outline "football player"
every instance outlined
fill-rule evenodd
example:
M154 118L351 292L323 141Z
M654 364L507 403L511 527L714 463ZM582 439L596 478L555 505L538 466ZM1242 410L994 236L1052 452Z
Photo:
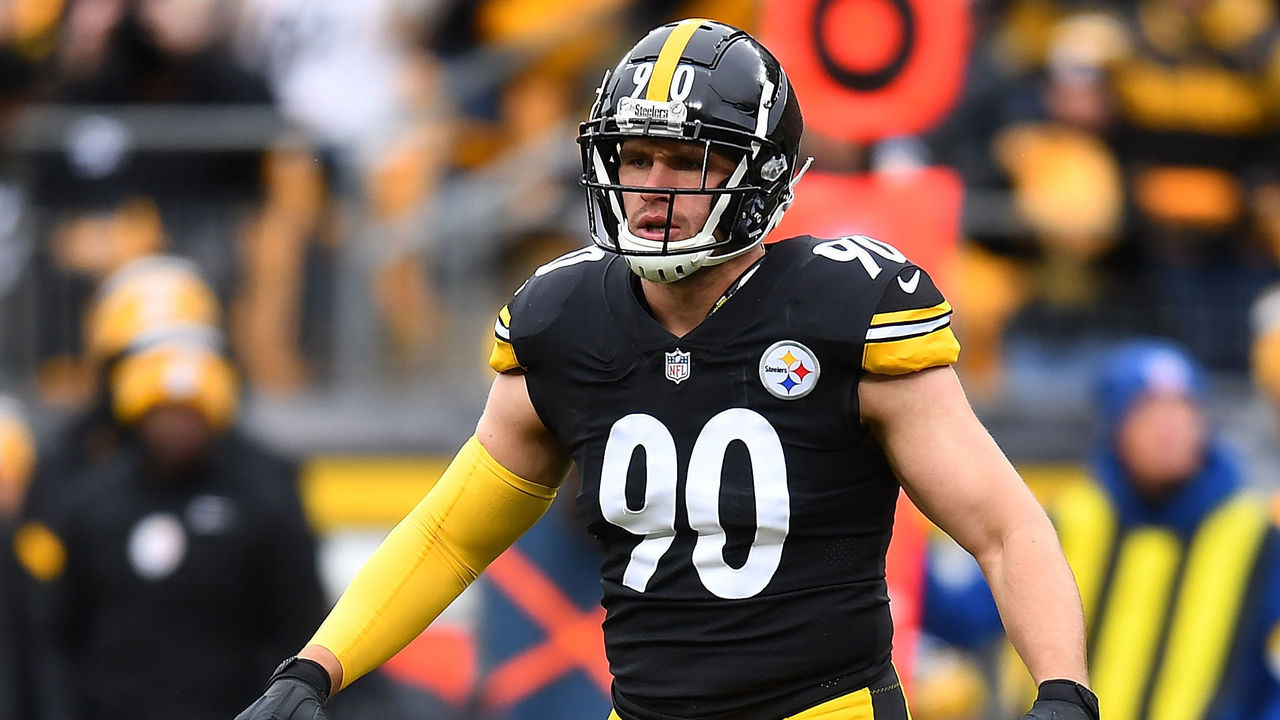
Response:
M380 664L420 632L492 560L543 514L572 461L582 477L577 509L602 549L604 632L618 720L832 718L906 720L908 711L891 659L892 631L883 569L899 487L978 559L997 598L1005 625L1041 690L1028 719L1097 720L1097 703L1087 684L1080 598L1048 519L974 415L952 369L959 347L950 328L950 307L924 271L886 243L860 236L831 239L800 237L762 244L789 205L800 175L801 108L778 60L748 34L719 22L691 19L658 27L636 44L604 78L579 138L593 244L540 267L499 314L491 364L498 373L478 427L434 488L371 558L306 648L279 668L263 697L240 716L242 720L322 718L324 698Z

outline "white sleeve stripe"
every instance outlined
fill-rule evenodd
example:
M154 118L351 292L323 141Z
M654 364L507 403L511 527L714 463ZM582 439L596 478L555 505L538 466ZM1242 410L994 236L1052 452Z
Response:
M502 324L501 319L495 321L494 333L498 338L508 342L510 341L510 330Z
M950 314L942 317L919 322L886 326L872 327L868 329L865 340L870 341L880 341L900 339L925 334L950 325Z

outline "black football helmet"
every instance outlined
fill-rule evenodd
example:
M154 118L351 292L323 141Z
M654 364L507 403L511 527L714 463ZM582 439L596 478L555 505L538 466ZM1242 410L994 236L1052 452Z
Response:
M748 33L728 25L706 19L689 19L657 27L636 44L603 79L587 120L580 124L578 139L583 169L581 183L587 190L587 209L593 240L600 248L624 255L634 273L659 283L682 279L702 266L715 265L744 253L762 241L793 201L792 188L804 170L797 171L797 157L803 124L800 107L786 75L776 58ZM683 140L703 145L702 186L689 188L633 188L619 182L619 148L625 139L638 136ZM661 241L642 238L630 232L622 198L624 191L668 194L671 207L677 194L712 194L711 212L704 226L691 238L673 239L668 234ZM707 163L712 150L722 151L738 163L728 178L718 187L706 187Z

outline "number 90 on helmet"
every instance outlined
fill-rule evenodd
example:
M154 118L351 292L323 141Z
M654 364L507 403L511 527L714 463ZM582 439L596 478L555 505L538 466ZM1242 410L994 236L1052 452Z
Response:
M578 137L582 164L581 184L586 188L588 217L593 240L600 248L623 255L635 273L659 283L684 278L700 267L718 264L741 255L763 241L793 201L793 185L798 181L797 158L803 125L800 107L786 75L776 58L748 33L728 25L706 19L689 19L657 27L639 42L604 76L588 119L580 125ZM621 143L634 136L680 140L702 145L702 183L696 187L628 187L619 182ZM671 205L679 194L711 195L711 210L703 227L687 238L653 240L636 236L629 228L621 194L628 191L667 195ZM737 165L721 185L707 188L707 166L713 150L735 159Z

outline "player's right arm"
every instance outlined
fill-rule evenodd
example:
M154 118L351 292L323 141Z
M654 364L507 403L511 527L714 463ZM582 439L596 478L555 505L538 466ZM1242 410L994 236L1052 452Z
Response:
M274 674L266 693L236 720L311 720L324 717L322 707L332 689L340 689L383 663L419 634L485 567L539 519L551 502L568 468L567 455L542 423L531 403L522 372L508 372L497 375L475 435L463 446L431 492L389 535L362 568L307 646Z

